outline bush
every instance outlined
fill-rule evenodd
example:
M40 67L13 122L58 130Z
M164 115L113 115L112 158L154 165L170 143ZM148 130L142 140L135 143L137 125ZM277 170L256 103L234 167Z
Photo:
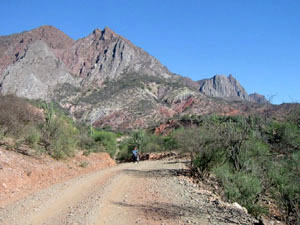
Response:
M67 157L74 156L75 150L77 143L77 137L76 139L77 131L75 127L74 127L66 121L62 119L61 119L56 118L52 123L51 130L51 134L49 144L49 152L54 158L59 159Z
M137 130L132 133L130 138L128 142L129 146L127 146L131 149L132 149L136 146L141 154L142 150L145 146L147 141L146 136L146 135L145 131L141 130Z
M224 189L225 197L230 201L235 201L247 208L249 212L255 215L266 213L262 200L263 196L269 196L268 193L272 193L273 198L278 202L279 208L284 212L286 224L300 224L300 189L299 185L300 179L300 129L298 125L298 116L286 121L273 121L263 120L257 116L241 117L243 116L224 117L220 116L186 117L185 121L193 119L193 124L197 124L198 127L193 126L189 123L190 128L179 129L170 136L175 139L178 151L189 152L192 157L191 169L202 178L206 177L211 173L215 173L218 180Z
M78 140L77 138L78 132L71 119L58 112L55 112L52 104L46 104L43 106L45 114L45 123L41 125L40 130L41 128L42 134L41 140L45 147L46 152L53 157L57 159L61 159L67 157L73 156L75 152L75 147L77 146Z
M221 139L219 134L220 130L215 129L214 127L208 126L201 127L195 127L184 129L182 128L173 133L172 136L176 141L176 145L178 146L178 150L185 153L189 153L191 157L191 167L193 172L197 172L200 177L203 178L207 176L212 168L217 164L223 160L222 155L226 154L225 153L225 147L221 148L223 143Z
M300 148L300 130L297 124L292 123L288 122L281 122L273 121L267 126L265 130L265 134L267 137L268 142L272 145L274 151L280 152L283 153L290 153L294 151L295 150L299 150Z
M178 144L175 138L171 136L167 136L163 138L163 149L166 151L174 150L178 148Z
M143 152L148 153L154 152L158 152L162 150L162 148L159 144L151 142L150 142L144 147Z
M164 138L161 136L154 134L145 133L145 139L144 143L143 152L159 152L164 151L163 144L164 146Z
M263 190L261 182L257 175L252 173L240 172L233 172L229 165L225 164L223 166L216 168L215 172L218 179L222 181L222 185L223 185L226 198L232 202L237 202L248 209L249 212L254 215L258 215L266 212L259 201L259 198Z
M25 140L25 141L30 147L34 149L38 149L38 144L40 143L41 137L41 133L39 129L37 127L31 126L26 129Z
M35 124L43 119L41 117L27 101L21 98L11 95L9 96L0 96L0 126L1 132L3 136L10 135L17 137L21 136L24 132L24 128L30 124Z
M110 155L112 157L113 157L116 151L117 147L116 136L117 135L112 132L110 132L99 130L95 130L93 133L93 137L95 141L95 142L103 146ZM98 146L96 149L96 152L103 150L103 148L99 147L99 145Z
M165 150L164 146L166 138L159 135L147 133L147 132L140 130L132 132L129 138L121 142L119 146L120 151L118 155L117 159L122 160L127 160L131 158L132 156L132 150L136 147L138 148L139 152L139 153L146 152L144 153L156 152L160 152Z
M119 146L119 152L117 156L117 159L121 161L127 161L131 159L132 157L132 151L134 147L134 144L133 146L131 138L126 138L128 139L125 139L120 142L118 148Z
M85 168L90 164L88 162L84 161L80 163L79 166L83 168Z
M299 186L300 176L300 151L294 153L290 156L286 156L286 157L279 160L272 161L272 165L268 173L271 184L271 192L273 196L277 201L280 206L286 211L285 216L285 220L290 224L298 224L300 221L300 190Z

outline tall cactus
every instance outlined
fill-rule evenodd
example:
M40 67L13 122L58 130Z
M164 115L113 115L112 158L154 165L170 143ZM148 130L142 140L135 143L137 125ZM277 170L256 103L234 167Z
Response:
M50 104L44 103L42 104L42 108L44 111L45 119L47 124L50 124L52 122L55 115L55 113L53 103L48 103Z
M92 125L89 125L89 134L91 137L94 136L94 129Z
M53 136L53 131L52 126L55 116L55 112L54 108L53 103L42 103L41 107L44 111L45 120L45 124L43 126L41 130L42 130L43 135L43 139L45 143L45 147L48 151L49 149L51 136Z

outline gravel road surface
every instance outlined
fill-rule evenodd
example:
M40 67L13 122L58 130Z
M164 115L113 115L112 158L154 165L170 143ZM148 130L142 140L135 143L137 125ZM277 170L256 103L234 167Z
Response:
M141 224L145 225L206 224L254 224L255 220L238 207L223 202L216 196L209 191L203 190L182 174L186 169L184 161L166 160L148 161L137 163L125 163L114 167L91 173L51 186L5 207L0 208L0 224L8 225L126 225Z

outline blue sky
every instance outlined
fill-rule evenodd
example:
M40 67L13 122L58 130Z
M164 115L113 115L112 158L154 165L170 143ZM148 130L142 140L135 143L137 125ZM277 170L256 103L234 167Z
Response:
M107 26L145 50L157 58L173 72L189 77L195 80L211 77L216 74L233 74L246 89L248 93L258 92L272 99L273 103L278 104L284 102L300 102L300 1L296 0L191 0L109 0L105 1L97 0L86 1L53 0L49 1L35 0L0 0L0 35L6 35L32 29L42 25L52 25L58 28L74 39L86 36L96 28L102 29Z

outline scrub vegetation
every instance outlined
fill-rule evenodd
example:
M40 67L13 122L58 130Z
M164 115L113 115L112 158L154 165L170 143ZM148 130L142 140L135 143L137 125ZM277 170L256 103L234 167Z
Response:
M204 116L186 116L181 119L181 126L166 135L156 135L141 130L134 133L120 145L120 160L130 156L131 150L136 144L144 152L170 151L171 150L190 155L191 161L190 167L193 176L203 181L215 179L222 188L220 192L226 200L238 203L247 208L248 212L256 216L269 213L269 207L275 207L281 214L280 219L289 224L299 224L300 212L300 121L299 108L295 108L288 118L282 121L278 121L257 116L218 116L214 115ZM273 205L267 203L272 201Z
M95 152L107 152L112 156L116 156L118 160L130 160L132 150L136 145L142 154L151 152L176 151L190 156L191 160L190 168L193 176L203 181L214 179L220 184L222 196L230 202L237 202L246 208L252 214L256 216L268 214L270 206L267 202L272 202L281 214L281 219L288 224L300 224L300 110L297 105L285 119L279 120L258 116L224 116L210 115L202 116L190 115L178 119L177 124L182 124L163 135L157 135L145 130L128 131L127 133L116 133L106 129L99 129L75 122L62 111L52 103L38 102L32 102L12 96L0 96L0 142L2 146L7 139L14 139L14 145L6 144L7 148L21 152L22 145L30 146L37 154L47 154L56 159L62 159L73 156L78 149L83 150L85 155ZM88 166L84 163L82 167Z

